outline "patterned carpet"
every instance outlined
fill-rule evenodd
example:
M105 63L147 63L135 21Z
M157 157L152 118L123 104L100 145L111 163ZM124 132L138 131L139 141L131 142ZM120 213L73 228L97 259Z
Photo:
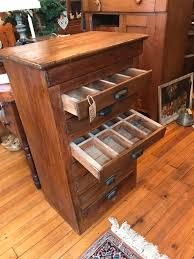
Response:
M133 249L128 246L118 237L111 231L108 231L97 240L81 257L80 259L130 259L142 259L142 257L137 254Z

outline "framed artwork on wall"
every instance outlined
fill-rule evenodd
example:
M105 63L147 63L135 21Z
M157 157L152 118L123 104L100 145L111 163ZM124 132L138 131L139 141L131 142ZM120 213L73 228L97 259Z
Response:
M158 88L159 108L159 122L164 125L168 124L173 121L177 119L181 111L187 109L187 108L192 109L192 105L193 85L193 81L194 77L192 72L191 74L189 74L179 78L172 81L159 86Z

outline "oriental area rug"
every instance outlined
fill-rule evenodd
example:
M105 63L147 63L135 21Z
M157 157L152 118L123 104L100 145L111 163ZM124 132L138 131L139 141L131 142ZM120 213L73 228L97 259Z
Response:
M90 247L79 259L170 259L165 255L160 254L157 247L152 244L148 242L141 236L137 233L125 222L120 226L115 218L108 218L112 225L111 229L105 233L93 244Z

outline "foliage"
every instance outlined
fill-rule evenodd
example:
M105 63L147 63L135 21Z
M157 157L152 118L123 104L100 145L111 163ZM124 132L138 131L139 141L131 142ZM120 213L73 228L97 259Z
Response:
M41 8L39 9L33 10L34 15L33 18L33 22L35 29L37 35L46 35L54 33L57 33L59 27L57 23L57 20L60 16L62 12L66 9L65 5L65 1L57 0L40 0ZM8 23L8 22L14 25L15 27L16 23L15 18L16 12L9 12L5 18L4 19L4 23ZM25 11L20 11L20 13L22 17L23 22L27 27L27 33L29 36L29 31L27 15Z
M47 34L56 33L58 29L57 20L65 9L65 5L59 0L40 0L41 5L41 9L39 9L35 11L35 15L36 19L38 19L39 28L37 28L39 32L39 34L43 34L43 35Z

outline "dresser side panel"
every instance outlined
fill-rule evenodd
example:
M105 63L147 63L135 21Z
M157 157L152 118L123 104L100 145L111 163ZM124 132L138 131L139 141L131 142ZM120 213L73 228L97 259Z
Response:
M59 130L56 124L54 114L50 100L48 89L46 82L45 73L11 61L6 60L4 63L12 85L16 102L27 137L32 153L45 196L50 203L76 231L78 231L77 222L68 182L67 171L69 170L70 156L68 145L64 146L61 143Z

